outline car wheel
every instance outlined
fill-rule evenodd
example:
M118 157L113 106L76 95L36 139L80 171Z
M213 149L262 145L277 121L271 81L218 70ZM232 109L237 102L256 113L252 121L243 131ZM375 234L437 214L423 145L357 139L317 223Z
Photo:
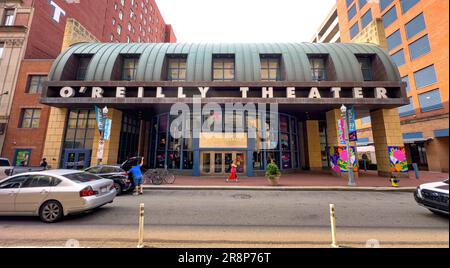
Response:
M117 193L116 195L118 196L122 194L122 186L118 183L114 183L114 188L115 188Z
M42 221L46 223L54 223L61 220L63 218L63 214L64 214L62 205L59 202L55 201L46 201L41 207L39 211L39 216L41 220Z

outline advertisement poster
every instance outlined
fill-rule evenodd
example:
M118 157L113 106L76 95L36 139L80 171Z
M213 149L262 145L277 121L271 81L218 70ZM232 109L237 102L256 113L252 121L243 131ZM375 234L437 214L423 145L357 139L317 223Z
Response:
M389 146L388 149L389 156L390 162L390 166L391 172L396 172L407 173L408 171L408 166L406 154L405 147L401 146Z
M14 165L17 166L29 166L29 162L31 151L29 150L16 150L16 154L15 161Z
M349 135L349 139L352 143L352 141L357 141L357 136L356 119L356 115L354 107L353 107L348 110L348 117Z
M340 147L333 147L329 148L330 152L329 151L331 169L336 172L340 173L344 173L348 172L348 156L347 149L348 148L339 146ZM356 173L357 170L357 165L356 148L354 147L350 147L350 163Z
M103 113L101 109L96 106L95 109L96 118L98 127L98 130L101 131L103 130Z
M110 119L106 119L105 122L105 129L103 134L104 134L103 136L104 140L109 140L110 138L111 130L112 120Z
M340 145L344 145L348 144L346 142L345 123L343 119L339 119L338 122L338 127L339 143Z

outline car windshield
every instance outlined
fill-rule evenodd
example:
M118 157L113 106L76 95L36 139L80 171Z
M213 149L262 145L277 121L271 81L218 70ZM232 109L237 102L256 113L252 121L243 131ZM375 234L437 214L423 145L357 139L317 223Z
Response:
M71 173L73 174L68 174L63 176L77 183L83 183L103 179L95 175L87 173Z
M0 166L5 167L10 166L10 164L8 160L4 159L0 159Z

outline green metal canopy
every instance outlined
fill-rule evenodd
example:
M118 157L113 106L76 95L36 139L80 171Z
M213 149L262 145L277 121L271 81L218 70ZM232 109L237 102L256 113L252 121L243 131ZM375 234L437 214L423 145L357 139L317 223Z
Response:
M60 81L65 67L74 55L93 55L87 71L86 81L110 81L117 58L121 55L141 55L137 69L136 81L161 81L166 55L175 54L187 54L187 81L212 81L212 59L214 54L234 54L235 60L235 81L244 82L261 81L261 75L260 54L281 54L284 63L285 81L312 82L310 65L308 55L312 54L327 55L333 63L335 70L337 81L348 82L362 82L363 78L360 65L355 55L375 55L384 66L387 76L387 81L400 81L400 76L397 67L386 52L378 46L369 44L335 43L328 44L312 43L271 43L249 44L207 44L185 43L150 43L146 44L140 43L125 44L115 43L79 43L68 48L56 59L49 74L49 81Z

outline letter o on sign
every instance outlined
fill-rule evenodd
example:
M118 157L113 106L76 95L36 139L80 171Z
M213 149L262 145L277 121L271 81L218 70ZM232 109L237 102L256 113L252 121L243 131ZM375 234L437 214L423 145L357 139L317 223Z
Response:
M64 98L68 98L73 97L75 96L75 92L73 88L71 87L65 87L60 90L60 96Z

